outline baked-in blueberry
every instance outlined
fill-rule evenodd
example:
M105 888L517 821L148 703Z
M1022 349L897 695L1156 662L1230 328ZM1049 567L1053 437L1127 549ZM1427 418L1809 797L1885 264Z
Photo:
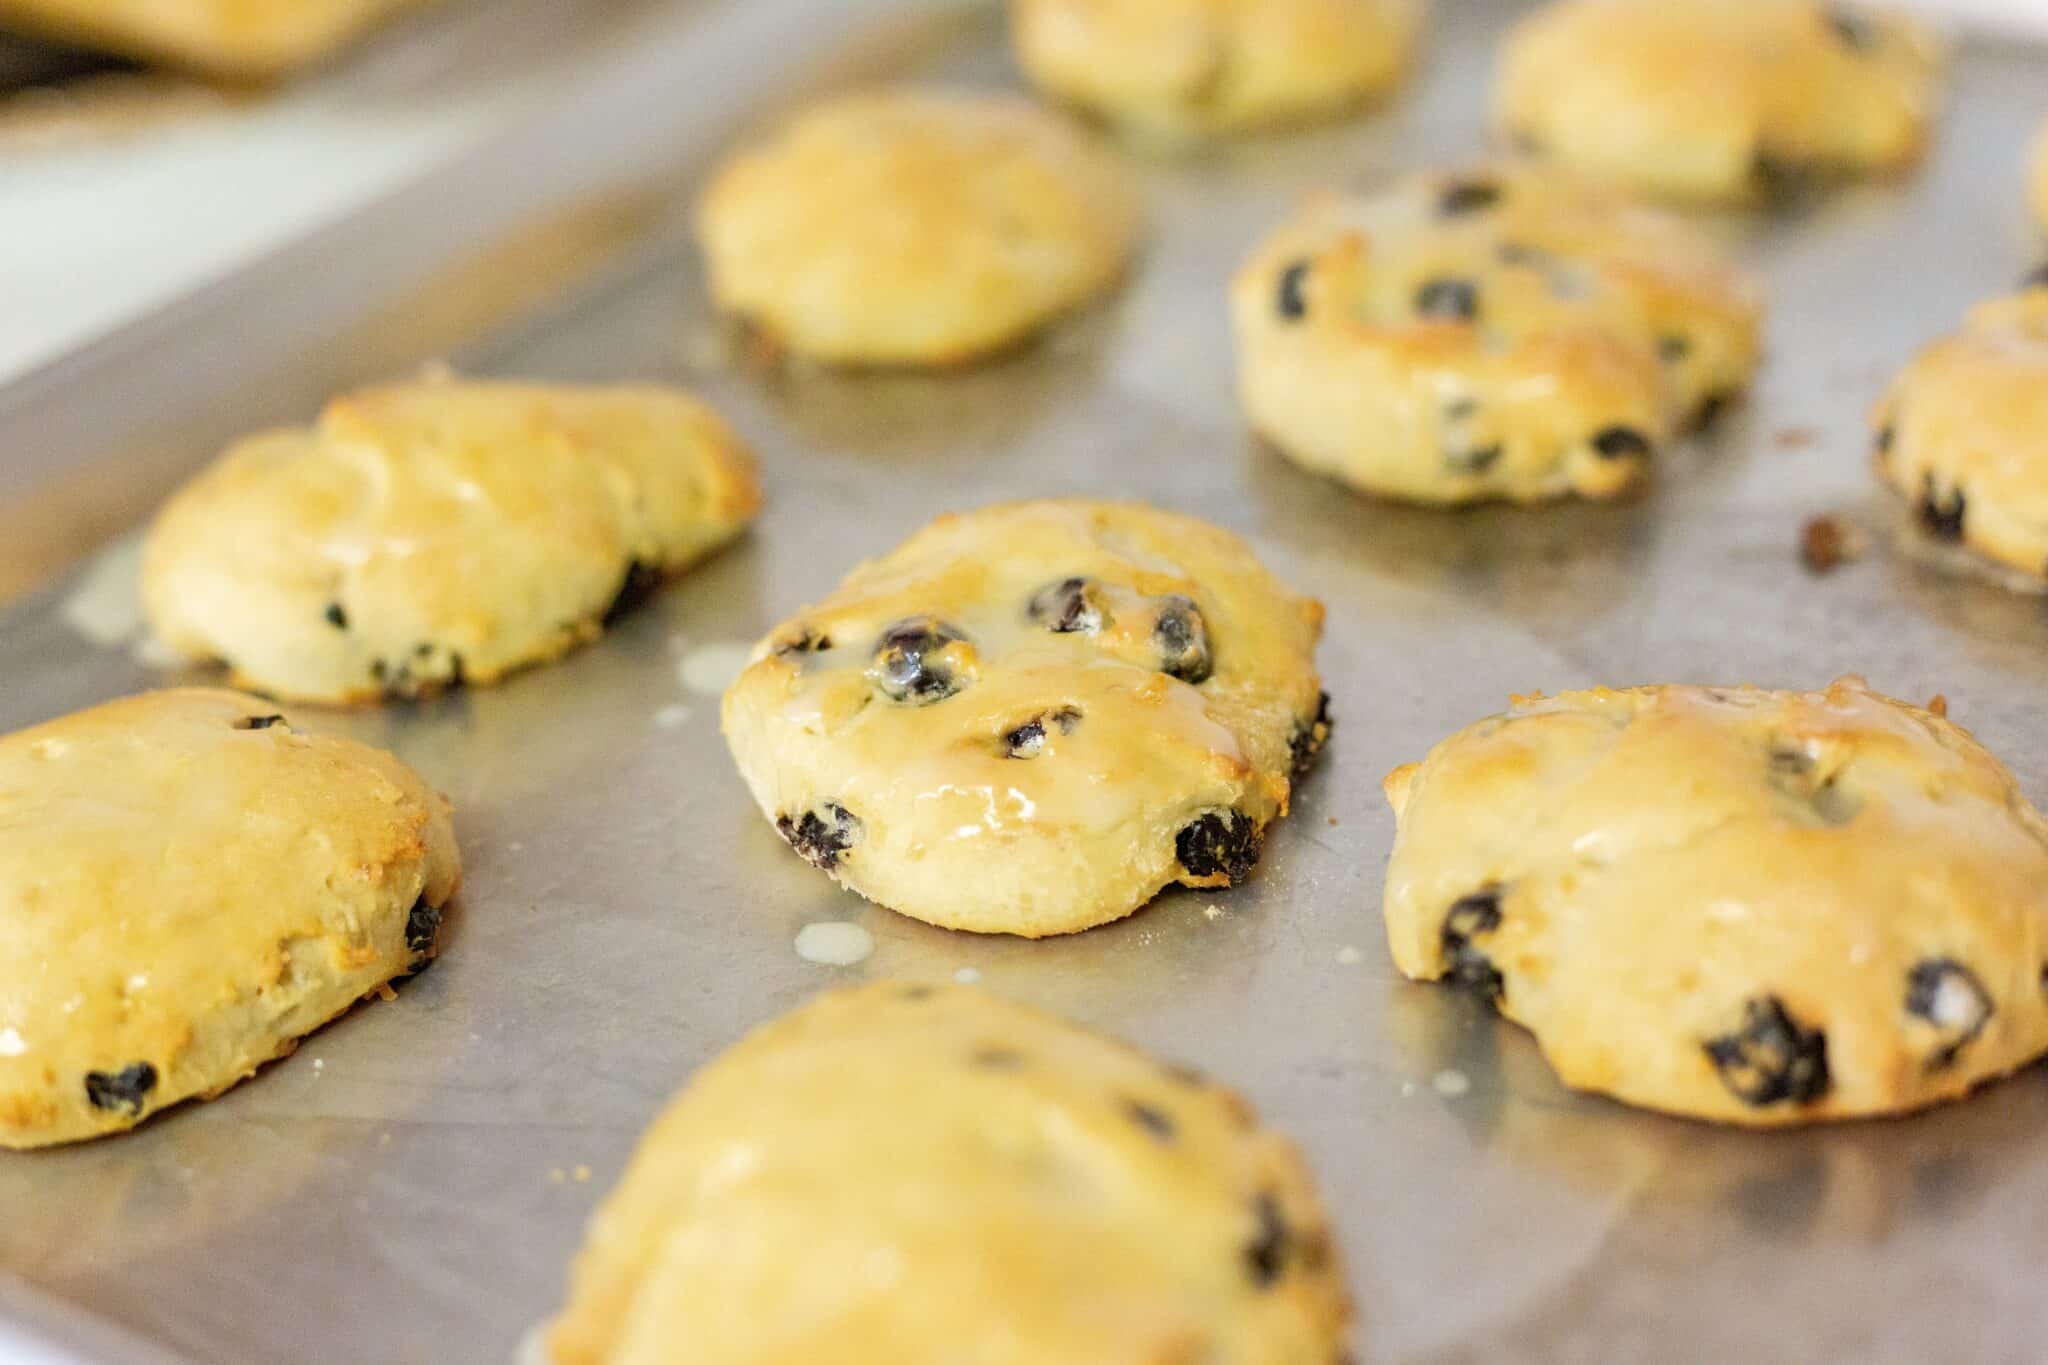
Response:
M1924 475L1918 514L1920 524L1928 533L1941 540L1960 541L1964 532L1966 498L1960 487L1943 490L1938 487L1934 475L1930 472Z
M1741 1029L1705 1041L1703 1049L1731 1093L1752 1107L1764 1107L1783 1102L1806 1104L1825 1096L1831 1085L1824 1030L1803 1028L1789 1015L1779 997L1768 995L1746 1001Z
M235 721L232 728L247 731L264 730L276 725L285 723L285 717L281 713L261 716L249 716Z
M1813 164L1779 156L1769 152L1758 152L1752 163L1751 178L1761 198L1773 206L1785 207L1794 205L1815 195L1819 189L1823 178L1818 167Z
M348 625L348 617L344 608L339 602L330 602L325 609L324 616L329 624L339 629L346 629Z
M1188 874L1202 878L1222 875L1230 885L1236 885L1246 877L1258 861L1262 843L1262 832L1252 819L1234 810L1206 813L1180 830L1176 837L1176 851L1179 863Z
M1873 442L1875 453L1881 458L1888 457L1892 449L1896 436L1895 426L1888 424L1879 429L1874 435Z
M1027 607L1028 618L1055 633L1098 633L1104 624L1105 616L1088 579L1076 576L1057 581L1034 594Z
M1173 1143L1177 1135L1177 1128L1171 1117L1157 1108L1135 1099L1125 1101L1125 1111L1137 1124L1163 1143Z
M1692 348L1692 343L1688 337L1678 334L1666 334L1659 337L1657 347L1659 359L1668 364L1675 364L1688 357Z
M1292 262L1281 273L1278 284L1276 305L1279 316L1285 321L1298 321L1307 315L1307 304L1304 289L1311 266L1307 260Z
M1692 431L1704 432L1716 425L1734 399L1727 391L1714 391L1703 396L1687 419L1687 427Z
M1647 458L1653 454L1653 445L1639 430L1628 426L1616 425L1601 429L1591 440L1595 452L1604 459Z
M1330 697L1327 691L1320 693L1317 711L1308 722L1298 722L1290 736L1291 771L1298 778L1305 775L1313 766L1323 747L1333 726L1329 705Z
M1451 217L1481 211L1492 207L1500 200L1502 191L1497 183L1479 179L1456 180L1443 187L1437 198L1437 210L1440 216Z
M1276 1197L1269 1192L1261 1192L1255 1199L1253 1209L1255 1228L1254 1237L1244 1250L1245 1264L1254 1284L1263 1288L1275 1283L1284 1273L1289 1246L1292 1239L1291 1231Z
M942 655L965 638L958 630L930 616L921 616L902 619L884 630L877 643L871 672L881 690L893 700L919 705L935 703L956 694L965 683Z
M602 625L611 627L628 612L649 598L662 581L663 576L659 569L634 558L629 560L618 588L602 616Z
M1467 473L1482 473L1497 462L1504 452L1504 447L1498 443L1471 448L1446 449L1444 453L1446 464L1457 471Z
M1848 9L1834 8L1826 12L1825 19L1830 28L1843 45L1857 52L1869 51L1876 46L1877 31L1870 21Z
M159 1077L156 1068L148 1062L137 1062L113 1072L87 1072L84 1084L89 1103L95 1108L135 1116L142 1111L148 1094L155 1088Z
M1064 734L1070 734L1079 723L1082 713L1077 709L1067 705L1033 718L1003 735L1008 757L1021 759L1036 758L1043 750L1049 726Z
M777 642L772 649L775 655L783 657L824 652L833 648L829 635L813 632L808 626L801 627L795 636Z
M1159 670L1185 682L1199 684L1212 674L1212 661L1204 617L1198 605L1185 595L1173 594L1160 599L1159 613L1154 627L1153 638L1160 655Z
M1944 1041L1926 1060L1928 1070L1942 1070L1953 1064L1961 1050L1979 1035L1996 1010L1989 994L1975 974L1958 961L1945 957L1919 961L1908 971L1905 1007L1908 1014L1932 1024L1944 1034Z
M860 820L837 803L827 802L818 810L804 811L799 818L781 813L776 820L777 829L804 859L821 870L831 871L845 852L859 842L864 831Z
M1474 944L1475 939L1498 929L1502 921L1501 887L1490 886L1455 900L1447 912L1438 933L1445 966L1445 977L1453 986L1470 991L1496 1006L1504 993L1504 978L1487 954Z
M1422 284L1415 297L1414 306L1419 317L1470 322L1477 318L1479 310L1478 288L1472 281L1453 278L1439 278Z
M408 949L417 957L427 957L433 950L443 916L442 909L431 905L422 899L416 902L409 913L405 929L405 939Z

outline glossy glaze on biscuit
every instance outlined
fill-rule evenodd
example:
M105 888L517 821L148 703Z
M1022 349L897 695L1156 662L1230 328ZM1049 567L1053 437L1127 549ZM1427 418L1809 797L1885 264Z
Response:
M592 1224L565 1307L546 1339L550 1365L837 1365L953 1361L1014 1365L1330 1365L1343 1359L1349 1310L1331 1230L1293 1146L1263 1129L1236 1095L1058 1019L968 988L883 982L830 993L756 1031L701 1071L655 1123Z
M1313 658L1323 609L1273 578L1234 534L1141 504L1049 499L942 518L884 556L857 567L835 592L772 631L724 699L724 733L758 805L799 853L851 889L896 911L946 927L1039 936L1083 929L1129 915L1169 884L1224 887L1251 874L1268 824L1287 811L1294 783L1329 729Z
M1849 677L1818 693L1669 685L1532 697L1451 737L1385 781L1399 824L1383 902L1392 957L1407 976L1464 986L1529 1028L1566 1085L1675 1113L1758 1127L1903 1112L1958 1096L2048 1051L2048 826L1995 757L1941 714L1889 700Z
M19 26L86 46L101 47L140 59L173 63L227 76L261 78L279 75L324 55L401 10L422 7L429 0L0 0L0 25Z
M419 969L434 954L441 915L461 876L448 804L391 755L349 741L308 734L264 700L225 691L180 690L141 694L0 737L0 1147L35 1147L116 1133L175 1103L228 1089L372 990Z
M417 696L455 685L485 683L588 642L638 598L740 534L761 504L753 460L723 421L685 393L652 387L584 388L473 381L427 380L362 391L330 403L314 426L263 433L239 443L173 497L150 528L144 555L142 594L151 626L166 643L193 657L224 661L238 684L276 696L335 702Z
M1685 224L1663 213L1525 166L1497 166L1413 177L1371 197L1326 197L1266 240L1233 282L1233 301L1240 399L1253 428L1303 466L1383 496L1430 503L1617 496L1648 478L1657 450L1745 388L1759 358L1761 303L1757 290Z

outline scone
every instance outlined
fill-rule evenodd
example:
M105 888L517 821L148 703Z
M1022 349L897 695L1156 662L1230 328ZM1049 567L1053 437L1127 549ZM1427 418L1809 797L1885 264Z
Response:
M1462 730L1385 781L1399 824L1384 897L1393 960L1408 977L1463 985L1530 1029L1565 1084L1676 1114L1761 1126L1904 1112L1955 1097L2048 1051L2048 827L1999 761L1940 713L1895 702L1848 677L1817 693L1661 685L1517 699L1509 711Z
M1923 153L1940 99L1941 48L1929 30L1904 16L1813 0L1557 0L1520 21L1503 47L1495 117L1516 146L1576 172L1660 196L1701 203L1768 202L1828 181L1883 173L1912 165Z
M306 734L261 700L225 691L175 690L133 696L0 737L0 1147L29 1148L120 1132L173 1103L225 1091L370 992L417 970L434 954L442 908L456 891L461 871L447 803L393 756L349 741Z
M1269 823L1287 811L1295 776L1310 763L1330 725L1313 659L1324 611L1267 573L1239 538L1212 525L1138 504L1046 499L941 518L887 555L857 567L832 595L785 622L763 640L723 700L724 731L741 773L764 814L801 855L851 889L905 915L950 928L1036 937L1085 929L1129 915L1169 884L1224 887L1250 874Z
M1297 463L1375 494L1426 503L1617 496L1646 479L1658 448L1745 387L1759 357L1761 304L1757 291L1684 224L1669 216L1524 166L1418 176L1366 199L1326 197L1266 241L1234 280L1233 303L1240 399L1252 426Z
M1422 20L1423 0L1010 0L1012 39L1019 65L1046 92L1139 133L1171 141L1297 122L1339 112L1382 94L1407 73Z
M2048 273L2033 287L1975 308L1960 332L1925 349L1894 381L1875 411L1877 473L1914 506L1920 527L1935 538L1963 544L1993 560L2036 576L2048 576Z
M1067 1022L968 988L883 982L829 993L759 1029L701 1071L646 1134L623 1179L593 1220L566 1306L546 1336L549 1365L926 1365L941 1361L997 1365L1331 1365L1344 1360L1350 1310L1330 1226L1299 1155L1232 1093Z
M763 143L733 156L717 173L698 206L698 223L714 304L747 324L765 343L832 364L878 366L944 365L972 360L1009 347L1112 286L1130 255L1139 212L1125 173L1110 152L1060 117L1013 97L930 91L861 94L832 100L805 110Z
M162 640L188 655L225 662L238 684L275 696L334 702L417 696L451 686L490 682L522 666L551 660L592 639L638 598L740 534L761 503L752 459L717 415L681 392L657 388L578 388L432 379L363 391L331 402L314 426L267 432L238 444L174 496L147 534L141 589L149 621Z
M163 61L229 77L260 78L279 75L328 53L402 9L420 7L427 0L0 0L0 27L17 26L87 46L102 48L146 60Z

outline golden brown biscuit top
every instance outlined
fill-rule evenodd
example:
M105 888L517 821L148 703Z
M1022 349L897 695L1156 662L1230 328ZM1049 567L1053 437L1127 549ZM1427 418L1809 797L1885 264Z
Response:
M92 46L101 46L141 58L168 61L230 76L261 77L276 75L318 57L400 9L422 6L429 0L0 0L0 23L12 22Z
M830 993L755 1032L698 1074L649 1131L621 1182L597 1217L549 1346L558 1365L609 1365L686 1359L736 1365L802 1360L827 1365L956 1359L1035 1365L1146 1365L1186 1359L1218 1365L1325 1364L1336 1355L1348 1314L1329 1230L1291 1145L1262 1130L1237 1097L1071 1024L970 989L885 982Z

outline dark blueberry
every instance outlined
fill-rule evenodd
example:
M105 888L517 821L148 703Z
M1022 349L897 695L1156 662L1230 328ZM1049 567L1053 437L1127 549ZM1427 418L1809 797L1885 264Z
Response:
M1687 426L1694 431L1706 431L1715 425L1733 401L1732 395L1724 391L1715 391L1704 396L1687 419Z
M424 642L416 645L414 652L416 658L423 659L428 657L433 653L433 644Z
M1298 321L1307 315L1307 304L1304 289L1311 266L1309 261L1304 260L1292 263L1284 269L1279 279L1277 294L1277 310L1280 317L1287 321Z
M1640 431L1631 427L1618 425L1605 428L1594 435L1592 445L1596 453L1604 459L1647 458L1653 454L1653 445Z
M411 908L405 928L405 939L408 949L418 958L429 957L433 952L444 912L421 899Z
M329 624L339 629L346 629L348 625L348 618L345 610L339 602L329 603L323 615Z
M1254 1284L1262 1288L1270 1286L1278 1280L1284 1271L1292 1233L1277 1200L1270 1192L1262 1192L1256 1198L1253 1209L1256 1228L1254 1238L1244 1249L1245 1264Z
M285 723L285 717L280 714L259 716L251 716L240 719L233 723L233 728L246 731L262 730Z
M776 655L784 657L795 655L820 653L832 649L832 641L828 635L814 633L807 627L800 627L797 635L776 644L773 651Z
M1236 885L1246 877L1259 860L1263 834L1253 820L1234 811L1206 813L1181 829L1176 836L1176 850L1179 863L1188 875L1199 878L1224 877L1228 885Z
M1212 674L1212 661L1204 617L1196 603L1183 595L1173 594L1161 599L1158 618L1154 626L1153 637L1160 653L1159 671L1192 684L1200 684Z
M1978 1036L1996 1010L1988 992L1972 971L1952 958L1923 959L1908 971L1905 1004L1906 1012L1933 1025L1947 1036L1941 1046L1926 1060L1928 1070L1942 1070L1953 1064L1961 1050Z
M1126 1100L1125 1109L1130 1118L1162 1143L1172 1143L1177 1135L1177 1128L1171 1117L1157 1108L1136 1100Z
M1957 541L1963 537L1966 502L1965 495L1959 487L1950 489L1944 494L1937 487L1932 472L1924 475L1922 493L1918 509L1918 516L1921 526L1937 539Z
M1416 292L1414 309L1420 317L1470 322L1478 317L1479 297L1477 286L1469 280L1442 278L1428 281Z
M935 618L922 616L902 619L886 629L877 642L871 671L880 689L893 700L919 705L937 703L959 692L964 683L941 656L963 638L960 632Z
M380 658L371 660L369 671L372 679L381 683L386 680L389 672L387 662Z
M1659 338L1657 345L1659 358L1666 364L1675 364L1687 358L1693 348L1690 339L1682 335L1668 334Z
M1484 180L1462 180L1451 182L1440 191L1437 202L1438 215L1447 217L1458 216L1491 208L1499 201L1502 191L1496 183Z
M1014 1049L998 1046L983 1046L970 1055L969 1061L974 1066L992 1070L1007 1071L1022 1068L1025 1059L1022 1054Z
M1304 723L1298 723L1290 736L1291 770L1297 778L1303 776L1312 768L1328 737L1333 725L1329 707L1330 697L1327 692L1321 692L1315 717Z
M1772 773L1789 778L1804 778L1811 775L1817 765L1814 757L1804 750L1782 746L1772 748L1769 758Z
M1783 1102L1807 1104L1825 1095L1831 1087L1824 1031L1799 1027L1776 996L1764 996L1746 1001L1742 1029L1705 1041L1703 1048L1729 1090L1740 1100L1756 1108Z
M1752 163L1752 180L1760 196L1767 204L1777 207L1791 207L1817 194L1822 178L1819 168L1812 164L1785 159L1766 152L1759 152Z
M842 806L828 802L819 810L807 811L795 819L786 813L777 817L777 829L805 860L822 870L832 871L842 854L860 841L863 831L862 823Z
M1473 944L1473 940L1497 930L1502 922L1501 889L1495 885L1460 898L1451 905L1440 927L1439 940L1445 964L1445 977L1453 986L1470 991L1496 1006L1504 993L1504 977L1486 954Z
M1081 720L1081 713L1074 707L1061 707L1025 722L1003 735L1008 757L1022 759L1035 758L1042 752L1049 725L1062 734L1070 734Z
M448 689L459 689L466 686L466 669L464 657L460 652L451 652L449 670L445 683Z
M1104 625L1104 614L1092 597L1090 580L1080 577L1070 577L1047 586L1033 595L1026 609L1029 619L1056 633L1097 633Z
M1467 473L1482 473L1497 462L1504 452L1504 447L1497 443L1483 447L1458 450L1446 450L1444 457L1447 464L1456 471Z
M1887 424L1876 432L1873 441L1875 453L1881 458L1889 456L1896 438L1895 426Z
M2048 289L2048 263L2044 263L2022 279L2019 286L2021 291L2039 288Z
M1878 35L1874 26L1865 18L1845 9L1836 8L1828 11L1825 16L1827 24L1843 45L1857 52L1868 52L1876 46Z
M93 1107L134 1116L142 1111L147 1096L158 1083L158 1074L154 1066L147 1062L138 1062L114 1072L87 1072L84 1083L88 1100Z
M659 569L634 558L627 562L620 584L602 615L602 624L609 628L630 611L648 599L662 582L663 576Z

